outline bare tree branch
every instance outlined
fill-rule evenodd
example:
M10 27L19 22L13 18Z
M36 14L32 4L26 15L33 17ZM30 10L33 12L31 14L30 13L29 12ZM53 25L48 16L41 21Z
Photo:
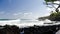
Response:
M56 3L47 3L47 5L53 5L51 4L56 5L60 5Z
M59 11L58 8L60 8L60 3L59 5L56 9L55 11L58 12Z

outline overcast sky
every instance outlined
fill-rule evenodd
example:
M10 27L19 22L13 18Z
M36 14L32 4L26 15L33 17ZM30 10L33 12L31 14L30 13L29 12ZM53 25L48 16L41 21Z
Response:
M49 15L50 11L49 12L46 6L46 5L43 4L44 0L0 0L0 19L3 19L1 18L6 19L35 19L39 17Z

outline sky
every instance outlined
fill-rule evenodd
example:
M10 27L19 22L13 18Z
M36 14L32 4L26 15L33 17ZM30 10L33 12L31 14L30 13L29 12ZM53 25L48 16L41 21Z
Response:
M48 10L45 4L43 4L44 0L0 0L0 19L37 19L39 17L50 15L48 14L50 13L49 8Z

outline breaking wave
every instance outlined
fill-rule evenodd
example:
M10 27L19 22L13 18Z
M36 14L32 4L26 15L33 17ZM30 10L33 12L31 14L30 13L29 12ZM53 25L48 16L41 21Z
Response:
M24 19L18 19L14 20L10 20L0 21L0 25L4 26L4 25L8 24L6 25L16 25L20 27L25 27L37 25L41 25L40 26L44 24L44 22L48 23L49 21L51 24L51 21L46 19L45 21L41 21L35 20L30 20L26 19L28 20Z

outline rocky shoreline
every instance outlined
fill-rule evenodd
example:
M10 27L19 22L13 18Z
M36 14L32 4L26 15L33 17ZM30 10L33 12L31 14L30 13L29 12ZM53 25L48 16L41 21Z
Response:
M49 26L37 26L35 25L31 27L19 28L18 26L14 25L7 25L3 26L0 26L0 34L55 34L59 29L60 25L59 25L55 26L57 25Z

